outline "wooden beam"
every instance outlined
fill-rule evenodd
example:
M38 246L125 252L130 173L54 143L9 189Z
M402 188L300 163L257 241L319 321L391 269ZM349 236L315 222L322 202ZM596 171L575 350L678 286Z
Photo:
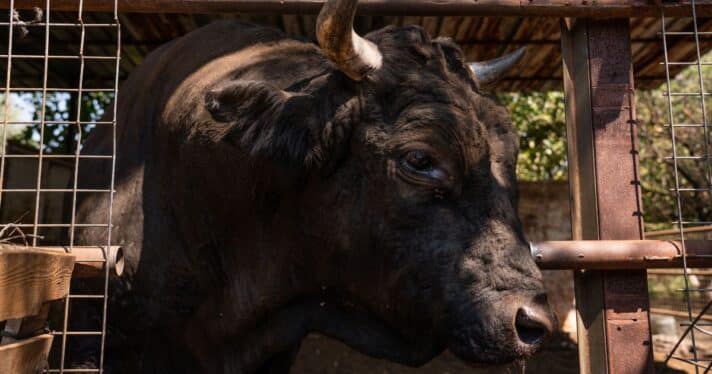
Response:
M42 307L40 312L38 315L25 317L20 319L12 319L5 321L5 326L0 344L1 345L32 337L42 333L45 333L48 326L47 320L51 306L50 303L45 303Z
M74 256L70 254L45 251L29 248L7 245L0 245L0 321L10 319L36 315L41 312L42 305L46 302L63 298L68 294L70 282L75 260Z
M688 311L677 311L665 308L651 308L651 313L654 314L664 315L678 317L688 320L689 316ZM699 319L703 321L712 322L712 316L704 314ZM699 312L693 311L693 316ZM687 368L689 369L689 365Z
M684 269L649 269L647 273L650 276L683 276L685 272L684 273ZM712 276L712 270L708 269L688 269L687 273L688 275L703 276Z
M4 345L0 345L0 373L27 374L33 374L41 372L47 367L47 359L53 338L51 334L46 334Z
M673 229L669 229L656 231L646 232L645 235L647 237L672 236L680 237L680 230L677 228ZM683 230L685 234L692 233L697 233L712 232L712 225L704 225L706 226L688 227L684 227Z
M368 0L360 0L359 14L370 15L436 15L525 16L576 17L659 17L662 8L668 16L689 16L691 9L689 0L683 0L669 3L649 0L609 0L587 1L556 0ZM233 12L266 13L317 14L324 0L118 0L119 12L176 13L228 13ZM114 0L85 0L83 6L84 11L113 12ZM53 0L51 6L53 10L74 11L78 9L79 0ZM44 8L46 0L15 0L15 7L21 9ZM703 0L698 0L697 5L697 16L707 16L712 14L712 2ZM0 0L0 7L8 9L10 0Z

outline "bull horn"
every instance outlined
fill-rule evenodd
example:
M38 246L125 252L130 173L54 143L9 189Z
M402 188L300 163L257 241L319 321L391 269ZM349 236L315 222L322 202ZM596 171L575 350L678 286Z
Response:
M482 62L475 62L469 63L469 67L473 71L478 83L485 85L493 83L497 81L501 78L512 68L519 62L526 52L526 47L522 47L511 53L498 57L494 59Z
M375 44L357 35L353 28L353 23L358 0L327 0L320 12L316 22L316 36L319 44L327 58L336 64L341 71L354 80L360 81L370 72L380 68L382 64L382 56Z

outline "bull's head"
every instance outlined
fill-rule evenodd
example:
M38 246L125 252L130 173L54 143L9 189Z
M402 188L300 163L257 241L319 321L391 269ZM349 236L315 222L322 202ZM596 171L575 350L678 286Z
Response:
M518 142L505 110L491 98L481 95L476 88L498 80L522 58L524 49L488 62L470 63L468 72L458 48L448 41L432 41L418 28L381 30L364 39L354 32L352 24L357 0L332 0L325 4L317 20L317 38L324 53L346 75L374 91L384 107L372 101L365 108L378 108L380 124L364 131L367 159L378 153L383 168L369 180L376 181L366 197L369 217L364 234L378 240L364 245L376 254L387 255L382 263L364 262L358 272L364 272L378 280L376 290L359 290L360 284L353 282L350 292L362 295L362 302L410 339L446 343L453 352L467 360L481 362L505 362L534 351L554 326L541 282L541 276L530 256L516 213L515 159ZM361 170L366 176L374 172ZM374 165L372 160L361 165Z
M517 214L515 173L518 139L505 108L480 88L502 76L521 57L523 50L490 62L467 65L459 48L447 39L431 39L420 27L388 27L360 38L352 29L357 0L328 0L317 20L317 34L323 55L303 58L323 70L285 90L261 81L241 81L207 94L207 107L215 119L236 124L225 139L254 153L290 160L307 172L296 191L299 227L289 230L301 233L306 249L295 252L296 271L288 273L296 279L309 278L311 296L323 302L324 318L341 317L326 321L316 316L309 319L309 329L332 335L368 354L414 365L421 364L447 348L466 361L484 363L505 363L533 353L555 324L545 296L540 273L531 257ZM255 104L268 109L255 113Z
M326 2L319 14L316 31L318 40L324 54L337 65L342 72L358 82L373 71L381 67L383 58L377 46L370 41L359 36L353 29L353 20L356 10L357 0L335 0ZM486 85L497 81L523 57L526 49L524 47L512 53L486 62L474 62L469 64L479 84Z

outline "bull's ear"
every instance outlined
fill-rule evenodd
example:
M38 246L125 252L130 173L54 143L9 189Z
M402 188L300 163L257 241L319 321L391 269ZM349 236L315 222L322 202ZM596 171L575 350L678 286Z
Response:
M205 93L205 107L215 121L228 123L230 127L224 135L224 141L243 148L253 155L259 154L304 166L310 166L318 162L323 156L320 137L322 122L315 110L314 99L309 95L286 92L268 83L260 81L234 81Z

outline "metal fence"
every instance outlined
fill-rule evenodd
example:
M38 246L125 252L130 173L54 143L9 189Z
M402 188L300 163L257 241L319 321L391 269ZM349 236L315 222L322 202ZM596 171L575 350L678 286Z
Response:
M673 32L666 30L666 15L662 14L662 28L660 33L664 50L665 88L665 95L667 103L668 123L664 124L669 133L671 145L671 154L666 155L665 161L671 163L673 172L673 185L669 187L674 197L675 215L671 223L674 229L665 233L670 234L676 230L677 239L681 241L683 252L683 268L679 275L683 283L673 291L680 294L679 301L657 307L669 311L683 321L679 324L682 332L665 357L666 365L672 360L683 362L693 366L696 373L709 372L712 368L712 351L709 346L712 342L712 332L709 328L711 324L709 316L712 305L712 284L707 273L694 274L688 267L685 241L706 225L712 224L705 216L691 215L685 205L690 203L690 199L708 201L712 190L712 161L710 157L710 129L707 109L710 83L704 80L704 70L712 65L712 61L704 61L701 46L701 38L707 38L712 35L712 30L700 30L696 4L693 0L690 5L693 29L689 31L679 31ZM669 53L669 45L681 39L688 39L694 42L696 57L693 61L682 61L673 59ZM677 65L690 66L696 69L694 89L682 84L670 72L671 67ZM692 169L702 174L699 178L683 178L682 174L689 173ZM681 141L687 143L681 147ZM689 183L696 179L698 183ZM679 310L680 303L684 307Z
M101 242L81 244L110 247L111 242L111 224L116 144L114 140L111 154L83 154L82 147L86 131L93 126L111 126L116 137L116 114L114 106L110 106L101 119L86 117L83 112L98 94L115 98L118 92L121 39L117 2L113 1L113 14L105 14L106 22L85 22L82 0L78 2L77 9L60 13L53 12L51 0L46 0L43 7L28 11L15 11L15 0L9 0L9 11L0 24L1 32L7 35L7 49L0 52L1 78L4 83L0 144L6 145L10 134L23 134L39 147L25 147L23 152L14 153L9 147L0 150L0 209L9 202L22 198L30 202L32 209L17 212L15 217L7 217L0 225L0 242L31 246L62 245L70 252L77 246L76 239L79 230L103 230L105 239ZM102 372L107 316L106 312L109 280L109 267L105 266L102 282L93 289L71 290L61 306L61 318L50 318L49 330L55 337L49 360L48 372ZM100 194L109 200L109 209L103 223L76 222L77 201L89 194ZM98 369L69 369L69 348L82 339L97 350L91 354L97 359ZM82 186L79 179L80 169L88 162L107 162L112 170L109 180L103 181L104 186ZM100 325L81 328L70 323L70 315L74 308L89 305L101 311ZM52 179L47 177L48 164L59 161L72 164L71 185L52 185ZM36 102L37 109L33 118L13 118L13 98L29 97ZM105 86L84 74L90 64L103 64L115 77L113 85ZM103 43L104 54L86 49L87 31L91 28L111 37L114 43ZM31 181L17 181L3 180L7 169L20 164L37 172ZM57 200L67 201L68 210L62 219L44 213L47 206ZM55 43L54 36L59 34L79 36L71 43ZM22 41L29 37L43 39L42 48L38 49ZM5 333L11 335L12 329L18 323L5 323ZM57 66L72 73L58 77ZM58 140L67 146L58 147ZM18 61L25 62L20 69ZM57 112L67 112L64 116Z

